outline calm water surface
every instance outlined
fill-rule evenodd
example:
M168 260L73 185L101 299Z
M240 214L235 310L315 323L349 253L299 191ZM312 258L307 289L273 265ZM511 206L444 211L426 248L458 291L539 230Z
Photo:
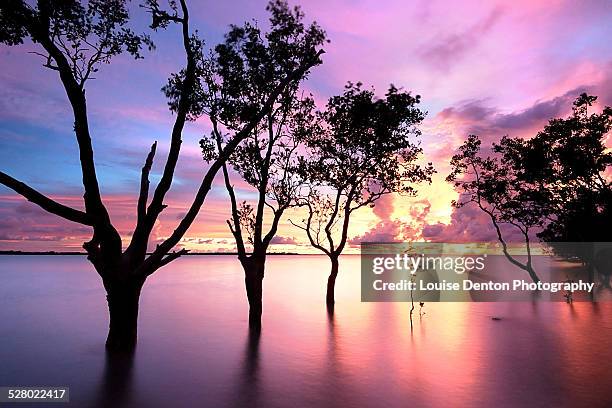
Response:
M414 329L410 331L408 303L360 303L359 257L344 256L337 284L337 304L334 316L329 319L324 306L324 291L328 262L323 256L270 256L265 280L263 329L260 339L249 338L247 330L247 308L242 271L234 256L185 257L156 273L144 286L141 302L138 349L133 359L106 360L104 342L108 323L104 293L99 278L83 256L0 256L0 385L69 385L71 406L80 407L336 407L612 407L612 303L554 303L454 303L426 304L423 317L415 316Z

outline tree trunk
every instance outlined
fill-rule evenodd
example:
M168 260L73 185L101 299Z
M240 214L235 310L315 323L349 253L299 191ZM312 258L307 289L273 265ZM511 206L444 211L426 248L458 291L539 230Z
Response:
M257 331L261 329L262 303L264 270L265 266L265 259L250 258L249 261L243 264L245 271L245 284L249 306L249 329Z
M533 282L536 283L540 282L540 280L535 271L531 265L527 265L526 269Z
M110 282L105 282L105 287L107 291L107 299L110 319L108 337L107 335L106 346L107 350L113 352L130 352L135 348L137 341L137 327L139 304L139 297L144 280L138 279L130 279Z
M337 256L330 256L331 265L331 269L330 274L328 278L327 284L326 299L326 303L329 309L331 307L335 304L335 284L339 269L339 260Z

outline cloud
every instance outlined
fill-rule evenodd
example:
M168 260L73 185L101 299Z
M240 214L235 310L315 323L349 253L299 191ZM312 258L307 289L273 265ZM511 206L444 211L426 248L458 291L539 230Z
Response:
M360 80L375 86L380 94L390 82L423 95L423 109L430 111L422 137L427 160L432 160L440 175L447 173L449 159L468 133L477 133L489 143L510 132L511 136L530 137L551 117L565 115L578 92L585 89L599 96L602 103L612 104L612 68L608 35L608 2L579 2L569 7L567 1L516 0L510 8L503 0L449 2L388 0L383 6L376 1L312 0L303 5L308 20L316 19L327 31L332 42L325 47L324 64L314 69L305 87L316 95L318 102L340 92L346 80ZM154 36L159 49L140 61L119 57L100 72L98 79L87 85L88 107L101 187L113 219L125 240L134 227L136 197L142 164L152 141L159 140L158 150L151 176L151 190L159 179L167 153L173 117L167 109L165 96L159 90L168 76L183 64L176 37ZM69 105L55 72L41 68L37 57L26 53L37 46L0 47L0 160L3 170L78 209L82 206L82 189ZM371 224L367 209L355 217L353 224L365 239L417 239L423 235L452 237L451 231L466 237L491 237L487 220L476 219L471 227L468 216L447 207L454 193L440 176L433 186L421 189L430 204L413 204L398 196L381 201L371 210L378 220ZM41 211L0 187L0 235L2 248L33 249L56 249L77 248L90 237L90 231ZM200 155L197 141L210 127L205 120L188 124L173 185L165 202L168 206L156 227L154 240L168 236L185 213L207 167ZM198 218L186 234L194 248L216 248L229 234L224 221L228 218L227 192L218 176ZM263 5L241 0L236 7L221 3L205 8L193 7L194 23L212 46L221 39L228 25L257 17L263 25L268 18ZM232 172L232 179L241 200L252 198L251 188ZM288 224L281 224L280 235L289 238L294 231ZM51 237L65 240L41 242Z
M541 128L552 118L562 116L570 112L574 100L581 93L589 90L588 86L580 86L548 100L537 100L531 106L515 112L503 113L500 109L488 105L486 100L475 100L465 101L454 106L443 109L433 120L439 124L444 124L465 137L469 134L476 134L488 140L496 140L507 134L514 136L529 136L535 134L536 130Z
M389 194L379 198L375 203L372 211L380 220L374 227L360 236L356 236L348 241L350 246L357 246L362 242L394 242L400 233L403 224L397 220L390 220L394 210L393 196Z
M398 238L403 228L403 223L398 220L386 220L378 223L370 230L361 235L356 236L349 240L349 244L353 246L357 246L362 242L397 242L401 239Z
M431 209L431 203L425 199L415 201L409 204L406 215L401 213L402 217L393 219L391 217L395 210L394 202L398 197L390 194L384 196L377 201L373 211L378 217L381 220L373 226L370 230L349 240L349 245L353 246L357 246L362 242L395 242L420 239L422 229L424 224Z
M470 204L456 209L452 212L450 223L446 224L440 222L429 224L424 224L422 231L423 238L432 242L462 243L469 242L497 242L497 235L490 218L475 205ZM502 235L507 242L523 242L523 237L520 231L516 228L507 224L500 224Z
M0 197L0 249L5 250L13 249L30 250L38 250L42 247L47 250L80 250L82 244L91 233L91 229L59 218L25 202L15 203L11 201L9 205Z
M470 50L476 47L484 37L494 26L503 14L503 9L500 7L496 7L482 20L460 32L451 34L442 38L434 44L428 44L418 51L423 60L436 69L443 71L447 71L451 65L456 63L466 57Z
M451 216L451 220L449 224L439 223L429 224L425 224L422 231L423 238L435 242L487 242L496 239L495 233L487 216L475 206L469 205L454 210Z
M502 136L507 135L514 137L528 138L533 136L546 125L549 120L556 117L562 117L570 115L573 101L584 91L598 96L599 106L612 104L612 69L604 73L600 72L593 83L572 84L571 88L564 88L558 93L550 97L537 99L523 108L512 110L503 109L494 105L491 99L485 98L461 101L445 108L432 117L426 120L423 126L423 141L424 151L427 159L433 161L436 168L441 174L448 174L450 159L469 134L477 134L483 141L483 149L488 149L493 142L499 141ZM612 62L607 64L607 68L612 68Z
M271 245L297 245L299 244L296 238L294 237L287 237L276 235L278 236L274 236L270 242Z
M234 242L227 239L221 238L209 238L189 237L185 237L181 239L181 243L185 244L208 245L214 244L218 245L222 245L233 244Z
M394 210L394 202L393 204L394 199L392 195L384 195L376 201L372 211L376 216L382 220L388 220L391 216Z

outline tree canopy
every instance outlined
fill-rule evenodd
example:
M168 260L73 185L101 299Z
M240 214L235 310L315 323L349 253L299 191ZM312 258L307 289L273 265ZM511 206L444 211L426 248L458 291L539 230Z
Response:
M391 85L383 98L376 97L374 89L365 89L362 84L349 82L341 95L331 97L324 110L305 113L301 119L301 127L308 155L302 156L301 171L307 185L302 200L303 205L307 206L310 214L301 227L305 229L312 244L327 254L340 254L346 245L350 214L365 206L374 206L376 201L384 195L396 192L412 195L416 194L415 183L429 181L434 170L431 163L419 164L418 160L422 150L418 138L421 133L418 127L426 115L417 107L421 98ZM339 240L335 241L333 230L338 225L340 230Z
M551 119L545 127L532 138L527 139L505 136L497 143L493 143L489 155L483 155L480 140L476 135L470 135L451 160L452 171L447 180L454 183L460 192L460 198L452 204L458 207L473 203L489 216L505 251L507 239L499 225L507 224L519 231L529 251L530 236L536 235L546 242L572 242L609 241L610 211L612 185L606 173L612 163L612 154L606 146L606 139L612 126L612 108L604 107L601 113L589 114L588 110L598 98L583 93L574 101L570 117ZM526 265L512 259L511 261L524 269L531 269L530 256Z

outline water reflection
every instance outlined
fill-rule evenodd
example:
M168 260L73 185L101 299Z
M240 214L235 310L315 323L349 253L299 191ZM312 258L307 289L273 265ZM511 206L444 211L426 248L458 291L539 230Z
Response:
M240 370L239 377L236 382L238 386L235 394L236 398L234 406L239 407L256 407L263 406L261 402L260 369L260 354L261 330L248 330L246 338L241 369Z
M326 305L327 325L327 349L325 355L325 368L323 372L325 384L324 390L325 390L324 404L331 407L336 406L351 406L347 400L339 400L337 396L345 395L343 380L346 378L343 372L341 362L341 353L340 338L336 324L335 305Z
M579 390L574 393L566 393L562 395L564 405L583 406L609 406L612 401L610 394L610 369L609 364L601 364L602 359L608 358L608 352L605 348L605 338L611 335L604 316L598 313L602 305L595 303L591 304L585 303L574 303L569 312L560 314L559 322L571 335L559 339L563 352L559 356L559 375L566 383L562 386L567 387L567 382L571 382L574 388ZM602 400L601 395L608 395L608 400ZM592 352L585 352L588 348ZM582 399L577 395L583 395Z
M117 407L118 408L130 406L130 399L132 390L135 352L117 353L106 353L105 363L99 389L97 395L97 399L92 405L92 407L99 408Z
M335 308L325 310L326 257L271 257L265 283L263 332L248 333L243 273L234 257L187 257L151 278L143 292L137 354L114 359L104 355L104 335L108 327L104 294L95 275L83 257L0 257L0 386L6 384L70 386L71 405L79 407L196 407L201 406L298 407L428 407L437 406L470 407L557 406L610 406L609 367L612 360L612 303L547 303L543 302L503 303L426 303L422 316L417 302L410 331L410 303L361 303L360 298L359 257L344 257L337 285Z

